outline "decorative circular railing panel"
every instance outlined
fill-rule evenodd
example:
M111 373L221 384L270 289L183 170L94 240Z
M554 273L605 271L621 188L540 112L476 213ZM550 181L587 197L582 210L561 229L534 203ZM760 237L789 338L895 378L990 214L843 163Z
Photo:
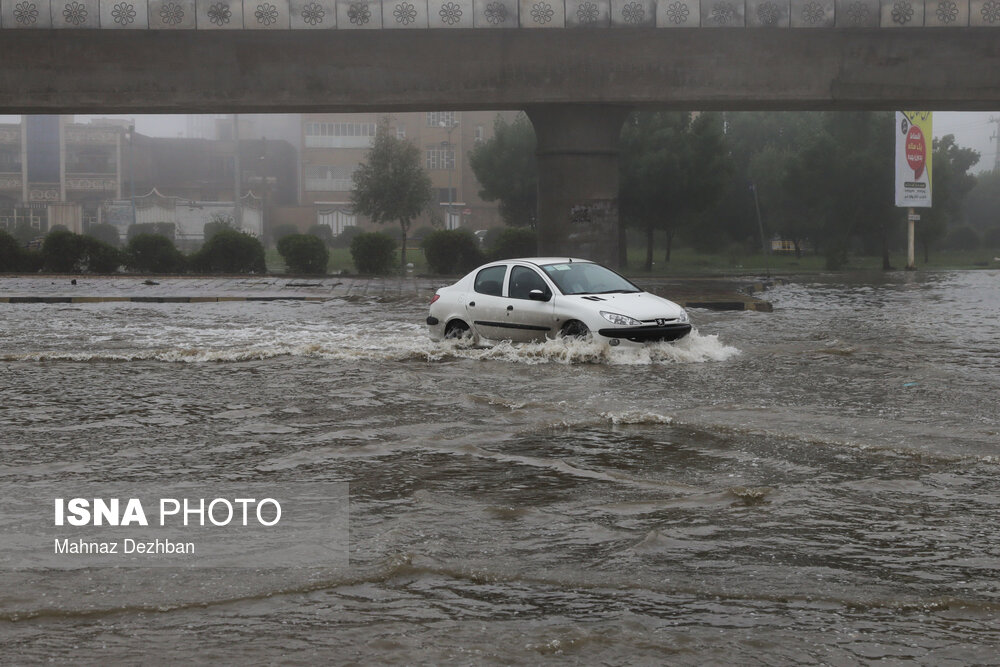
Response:
M286 30L423 29L507 29L688 28L807 29L1000 27L1000 0L0 0L0 29Z

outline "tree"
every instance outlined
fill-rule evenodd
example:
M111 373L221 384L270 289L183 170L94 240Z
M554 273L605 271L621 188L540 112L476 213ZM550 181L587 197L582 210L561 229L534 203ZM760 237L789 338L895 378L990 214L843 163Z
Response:
M631 115L623 128L621 140L619 207L624 221L643 230L646 238L645 270L651 270L653 261L654 231L665 231L667 241L665 257L669 262L673 238L682 225L689 223L713 201L722 185L722 179L726 172L720 119L715 114L700 114L696 119L688 112L642 112Z
M402 235L401 254L401 268L405 270L406 262L406 242L408 231L413 221L428 205L432 198L431 179L421 165L421 152L419 148L389 131L388 118L383 118L379 123L375 139L366 159L353 174L354 189L351 194L352 207L357 212L368 216L378 224L394 221L399 223Z
M532 124L526 115L521 113L509 124L499 115L495 121L493 135L489 140L479 144L469 153L469 164L482 188L478 194L485 201L499 201L499 212L505 223L512 226L526 226L534 228L537 214L537 192L536 137Z
M90 224L84 234L116 248L120 246L120 237L118 228L111 224L108 223Z
M191 256L190 261L193 270L203 273L266 273L265 251L260 241L250 234L232 229L223 229L206 241L198 251Z
M287 268L291 273L312 274L325 274L329 258L329 252L325 243L317 237L312 235L293 234L283 237L278 243L278 250L285 262Z
M130 270L145 273L182 273L185 268L185 259L183 255L175 246L172 240L164 235L148 233L137 234L127 243L125 263Z
M964 217L964 200L977 183L976 177L968 173L969 169L979 162L980 154L972 149L959 147L955 141L954 135L949 134L933 140L932 175L932 207L920 210L921 219L915 226L915 235L923 250L925 263L929 261L929 246L944 237L948 226L960 223Z

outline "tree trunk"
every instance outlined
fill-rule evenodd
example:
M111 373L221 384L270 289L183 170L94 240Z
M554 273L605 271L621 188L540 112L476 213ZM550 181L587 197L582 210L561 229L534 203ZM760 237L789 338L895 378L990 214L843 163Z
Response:
M401 255L401 273L405 275L406 271L406 251L407 239L409 223L402 220L400 222L402 232Z
M890 260L888 237L887 230L883 229L881 234L882 258L883 270L893 270Z
M646 248L645 269L646 273L652 271L654 243L654 228L651 223L647 223L645 230L646 232Z
M795 253L796 259L801 259L801 244L799 239L793 239L794 249L795 247Z
M669 263L671 259L672 243L673 235L673 231L668 230L666 234L665 262Z
M924 263L927 264L929 263L929 242L924 241L922 244L924 253Z

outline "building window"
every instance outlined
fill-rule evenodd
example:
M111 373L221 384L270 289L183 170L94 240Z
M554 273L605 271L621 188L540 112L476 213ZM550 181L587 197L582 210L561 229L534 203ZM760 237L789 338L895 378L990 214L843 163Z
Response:
M455 203L457 200L457 189L453 187L454 188L450 188L450 199L449 196L449 188L438 188L439 197L438 199L439 203L443 203L446 204L450 202Z
M406 130L405 125L400 124L396 128L396 135L397 139L406 139Z
M454 149L448 149L440 147L428 147L426 153L426 167L428 170L455 169L455 153Z
M484 140L484 125L476 125L474 135L474 141L477 143L482 143Z
M305 146L319 148L364 148L370 146L376 134L376 124L365 122L307 122L305 129Z
M428 112L426 115L428 127L447 127L455 125L457 123L456 116L456 112L448 111L450 112Z

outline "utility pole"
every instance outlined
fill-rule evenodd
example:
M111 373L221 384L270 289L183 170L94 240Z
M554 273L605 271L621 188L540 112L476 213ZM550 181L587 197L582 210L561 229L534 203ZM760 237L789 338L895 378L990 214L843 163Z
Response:
M995 155L993 172L1000 173L1000 118L991 116L988 122L997 125L998 129L994 131L993 135L991 136L991 140L996 140L997 149Z

